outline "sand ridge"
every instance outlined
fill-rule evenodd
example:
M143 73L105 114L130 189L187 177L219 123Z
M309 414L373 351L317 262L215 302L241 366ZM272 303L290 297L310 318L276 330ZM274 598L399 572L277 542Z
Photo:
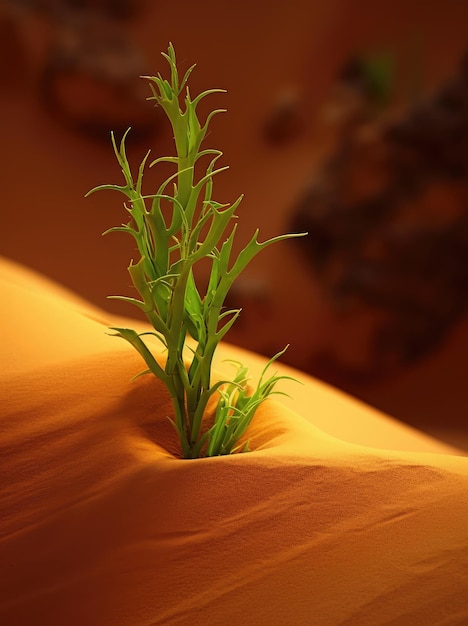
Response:
M130 379L143 367L138 356L122 342L96 339L104 324L86 316L73 301L42 284L36 294L44 306L36 306L27 323L23 317L17 335L6 334L5 369L1 380L0 455L0 623L10 626L119 626L255 624L301 625L368 624L462 624L468 622L468 459L423 437L419 452L416 436L392 421L381 423L409 449L387 449L346 441L316 426L313 416L327 404L344 422L363 411L368 424L367 410L345 398L324 387L309 386L309 402L303 394L296 411L273 399L262 406L249 432L252 453L185 462L177 457L177 442L166 417L170 410L169 396L155 378ZM11 288L3 328L14 328L15 304L21 306L20 291ZM27 343L24 370L19 356L8 374L8 359L20 335ZM75 334L70 343L55 350L54 339L69 333ZM39 332L43 341L40 351L33 341ZM372 419L376 430L381 418L376 412Z

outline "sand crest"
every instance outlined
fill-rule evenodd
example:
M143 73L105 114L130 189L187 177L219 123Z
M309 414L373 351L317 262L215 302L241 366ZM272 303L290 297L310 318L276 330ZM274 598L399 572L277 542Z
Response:
M106 336L106 315L30 272L6 262L0 265L3 295L0 442L0 624L7 626L117 626L261 624L289 625L468 624L468 459L452 449L398 423L306 377L291 406L271 400L262 407L250 430L252 453L191 461L178 459L176 440L166 417L171 411L167 393L154 378L130 379L143 367L138 356L122 342ZM265 361L254 355L247 355L254 369ZM225 345L224 355L231 357L238 349Z

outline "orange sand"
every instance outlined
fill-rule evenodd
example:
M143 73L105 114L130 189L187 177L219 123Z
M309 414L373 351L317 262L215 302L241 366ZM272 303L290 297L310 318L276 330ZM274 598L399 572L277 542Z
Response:
M170 411L168 397L156 379L145 377L132 382L130 378L143 368L138 356L123 341L106 336L107 315L45 280L5 260L0 264L2 352L0 435L0 624L7 626L117 626L271 624L278 626L412 624L468 624L468 459L459 452L402 425L297 372L305 385L284 385L295 400L270 401L261 408L249 434L253 453L192 461L178 460L174 435L165 417ZM222 372L222 359L239 356L240 350L226 345L217 365ZM240 355L257 372L265 361L253 354Z

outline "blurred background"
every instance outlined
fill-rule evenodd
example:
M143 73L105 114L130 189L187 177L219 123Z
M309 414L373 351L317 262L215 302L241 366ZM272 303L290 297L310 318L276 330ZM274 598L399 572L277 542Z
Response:
M109 192L83 197L94 185L122 182L109 140L111 129L120 135L131 125L127 154L136 168L149 147L154 157L173 154L171 131L159 111L146 101L149 86L138 76L167 71L160 53L173 41L181 69L198 64L191 78L191 94L213 87L227 88L227 93L210 96L209 107L229 110L213 120L206 146L222 149L229 171L216 179L215 199L231 203L243 192L237 246L242 248L258 226L264 239L287 231L309 231L307 237L278 244L260 255L239 280L228 304L244 310L228 341L269 356L290 343L283 360L418 428L468 449L467 354L468 216L468 4L465 0L372 2L368 0L307 0L222 3L209 0L173 3L144 0L0 0L1 254L41 272L114 314L135 315L133 308L105 298L112 294L132 295L126 268L134 253L130 238L119 234L102 237L101 232L126 220L120 195ZM164 176L155 167L147 174L147 192Z

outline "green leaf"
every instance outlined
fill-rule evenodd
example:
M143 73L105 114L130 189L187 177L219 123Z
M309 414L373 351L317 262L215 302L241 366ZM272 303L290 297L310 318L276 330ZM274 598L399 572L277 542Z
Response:
M110 330L116 331L116 336L121 337L130 343L140 354L142 356L151 372L166 384L169 382L169 378L165 371L159 364L142 340L137 332L131 329L116 327L111 327Z

